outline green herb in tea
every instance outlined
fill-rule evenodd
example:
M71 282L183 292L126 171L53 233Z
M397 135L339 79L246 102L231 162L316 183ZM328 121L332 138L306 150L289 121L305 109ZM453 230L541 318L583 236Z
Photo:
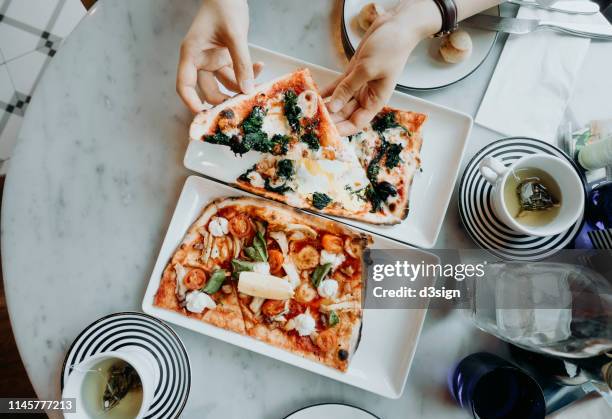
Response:
M546 210L552 208L556 203L553 197L546 187L536 178L530 178L522 181L517 187L517 192L522 212L523 211L537 211Z
M103 406L105 411L110 410L119 404L131 390L140 388L142 384L136 370L129 364L123 361L119 361L112 365L108 371L108 379L103 396Z

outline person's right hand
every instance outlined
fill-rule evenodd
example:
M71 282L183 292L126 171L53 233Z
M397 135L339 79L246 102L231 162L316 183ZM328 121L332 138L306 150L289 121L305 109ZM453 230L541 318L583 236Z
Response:
M254 87L254 79L263 67L262 63L251 64L247 38L249 23L247 0L204 0L201 7L181 45L176 84L177 93L192 112L196 113L205 109L205 102L216 106L229 97L221 92L217 81L221 82L227 89L237 92L250 93ZM202 96L198 95L198 88Z

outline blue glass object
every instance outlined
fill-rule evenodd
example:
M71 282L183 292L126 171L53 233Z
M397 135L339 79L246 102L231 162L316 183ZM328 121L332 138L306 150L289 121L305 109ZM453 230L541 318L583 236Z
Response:
M475 418L482 419L544 419L546 412L546 407L543 392L537 382L523 370L495 355L484 352L480 352L468 356L459 363L449 378L450 391L457 402L472 413Z

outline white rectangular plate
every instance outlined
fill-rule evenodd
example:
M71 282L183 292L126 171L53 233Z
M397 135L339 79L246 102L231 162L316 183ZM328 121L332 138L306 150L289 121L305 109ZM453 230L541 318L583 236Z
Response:
M472 126L472 119L469 115L399 92L394 93L388 105L401 109L423 113L429 117L422 129L423 143L421 152L422 172L417 172L410 195L410 210L406 219L397 226L380 226L342 218L331 217L344 223L406 243L425 248L430 248L434 246L441 228L458 173L461 161ZM190 141L184 159L184 164L187 168L226 183L234 183L237 177L259 160L260 153L252 151L238 158L229 148L197 141ZM309 68L317 84L322 87L336 79L339 73L331 70L283 55L255 46L250 46L253 61L262 61L266 64L258 80L264 82L304 67Z
M382 310L378 309L364 310L361 341L347 372L343 373L314 361L306 359L252 338L228 331L153 305L154 297L159 285L163 270L191 224L196 220L205 206L215 198L234 196L253 196L253 195L213 181L196 176L190 176L187 180L180 196L145 293L142 306L144 312L158 318L241 347L360 388L391 398L397 398L401 396L427 309L397 310ZM374 234L374 245L370 248L400 249L408 247ZM428 263L436 263L436 257L422 251L422 260Z

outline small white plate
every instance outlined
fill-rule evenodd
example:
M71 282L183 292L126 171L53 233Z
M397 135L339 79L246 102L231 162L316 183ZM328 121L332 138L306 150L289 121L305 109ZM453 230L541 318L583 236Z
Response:
M325 403L306 407L298 410L285 417L285 419L318 419L323 418L346 419L380 419L371 413L359 408L350 405L331 403Z
M404 70L397 82L399 87L408 89L421 90L439 89L452 84L472 74L484 61L488 56L498 36L497 32L471 28L460 25L460 28L468 32L472 39L473 47L472 54L465 61L455 64L446 63L441 57L439 53L440 38L429 38L422 41L411 54ZM352 55L360 43L364 32L359 26L356 18L364 5L372 2L372 0L344 0L342 24L349 55ZM375 2L388 10L397 4L398 0L379 0ZM484 14L499 15L499 8L495 7L483 12Z
M472 126L472 120L470 116L424 100L395 91L388 105L401 109L424 113L429 117L422 128L423 144L421 152L422 170L416 174L410 194L410 210L406 219L400 224L393 226L379 226L342 218L331 217L337 220L383 236L419 247L426 248L433 247L437 239L458 174L460 164ZM240 157L236 156L229 148L211 144L196 140L189 143L184 159L184 164L187 168L224 183L234 183L237 177L259 160L262 154L251 151ZM258 80L262 82L288 73L300 68L309 67L316 82L321 86L331 82L338 76L337 72L257 47L250 46L253 61L263 61L266 65Z
M184 185L146 290L142 305L143 311L157 318L224 341L345 383L391 398L397 398L401 396L416 347L427 309L402 310L398 309L383 310L379 309L364 309L361 341L347 372L341 372L313 361L274 347L255 339L228 331L153 305L154 298L163 270L188 229L200 214L204 206L216 198L232 196L252 196L254 195L196 176L190 176ZM374 240L373 248L396 249L405 249L409 247L373 234ZM438 263L438 258L423 251L419 259L429 263Z

